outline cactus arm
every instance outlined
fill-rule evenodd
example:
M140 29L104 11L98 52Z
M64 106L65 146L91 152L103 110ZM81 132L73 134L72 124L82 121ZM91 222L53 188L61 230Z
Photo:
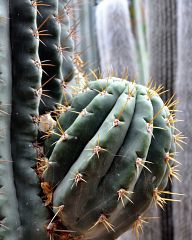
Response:
M171 147L172 135L171 129L167 122L168 113L166 107L163 107L164 105L161 99L157 96L156 96L152 98L152 103L156 113L158 109L162 109L162 111L159 115L154 121L154 138L152 138L151 145L148 155L147 160L153 162L152 166L151 167L151 172L152 170L154 177L155 175L155 180L153 181L153 185L154 187L158 187L160 183L165 172L167 166L165 161L165 157Z
M110 85L107 89L107 93L104 91L93 99L90 104L86 107L85 116L81 114L78 116L73 124L70 128L66 130L66 134L68 135L68 139L63 141L61 136L61 141L59 140L55 146L50 159L51 164L46 173L45 179L53 185L54 185L64 177L71 165L72 165L83 149L85 144L92 138L97 131L104 119L105 119L125 87L125 85L115 82L114 87ZM65 156L65 161L63 161L63 156ZM96 121L95 116L98 116ZM74 150L74 145L77 147Z
M61 114L58 119L59 125L57 122L57 125L50 137L44 142L44 151L47 157L51 157L50 156L54 148L55 143L59 140L61 132L60 133L60 128L67 130L72 124L78 116L78 112L79 113L90 103L92 99L96 96L97 92L91 90L87 92L85 93L87 94L78 94L77 97L75 97L70 108L66 108L66 111Z
M13 178L13 171L10 142L10 107L12 99L11 98L11 89L12 83L11 70L11 59L9 33L9 1L5 0L2 0L0 8L0 30L1 34L0 43L0 184L1 188L0 201L0 216L1 220L0 231L0 239L11 240L15 240L19 238L20 234L19 228L20 226L20 220L18 210L18 205L14 183Z
M84 64L83 69L83 71L87 74L91 73L90 72L90 68L93 69L97 69L99 65L97 42L95 24L96 24L95 17L95 11L96 5L95 1L91 1L87 0L81 1L77 0L73 0L73 1L72 5L75 10L74 13L74 19L75 17L74 24L78 23L81 23L77 25L77 32L79 37L80 38L75 40L75 50L80 56L83 62L89 64ZM94 77L90 76L88 80L94 80Z
M96 18L96 24L97 38L99 54L100 65L102 73L103 74L106 70L106 65L108 57L108 52L106 51L107 49L105 45L106 44L105 39L103 28L104 24L104 19L105 17L104 12L104 8L102 7L103 3L101 4L100 2L96 8L95 16Z
M178 109L182 112L177 112L176 117L178 119L183 119L183 123L181 126L180 131L184 134L186 138L182 139L188 144L187 146L183 145L185 151L178 154L177 158L182 164L182 185L178 181L174 181L173 188L173 192L183 192L187 195L183 198L182 204L178 207L177 205L173 206L173 213L174 235L176 240L185 239L190 239L192 235L192 229L191 227L192 223L191 212L192 206L191 183L192 175L191 171L192 167L191 163L192 149L192 128L191 124L192 114L192 104L191 106L192 99L191 76L192 70L191 66L192 56L192 40L191 42L192 32L191 18L192 8L192 2L184 0L182 1L177 1L178 37L178 58L177 62L178 66L177 71L177 78L175 84L175 88L177 96L179 99ZM182 143L178 141L177 143Z
M36 19L36 11L30 0L10 0L11 38L12 51L13 90L12 128L12 150L14 173L15 183L17 191L17 195L19 204L19 210L23 232L23 239L30 239L28 240L39 239L43 240L47 239L45 230L45 226L47 217L47 212L39 196L40 190L38 178L33 168L36 163L36 151L34 145L37 138L37 127L33 120L33 116L38 116L38 110L40 98L37 90L41 87L41 77L42 71L35 65L35 61L39 61L38 50L39 41L33 35L33 31L37 30Z
M177 69L177 7L177 0L164 0L160 2L157 0L152 1L148 0L146 2L146 11L147 9L146 22L148 39L149 61L149 75L158 85L162 84L166 89L171 90L165 95L169 96L173 94L174 90L174 82L176 81Z
M46 6L39 6L38 9L39 14L37 16L37 22L38 28L42 23L43 25L38 32L45 30L45 36L40 36L39 53L39 57L42 62L46 60L45 65L47 64L49 65L43 67L42 82L43 89L45 95L43 95L40 104L39 108L40 114L44 114L44 113L55 109L57 103L60 103L62 98L61 81L62 76L61 73L62 57L59 51L60 43L60 24L56 21L56 17L58 14L58 0L55 1L51 0L46 0ZM54 79L48 80L53 77Z

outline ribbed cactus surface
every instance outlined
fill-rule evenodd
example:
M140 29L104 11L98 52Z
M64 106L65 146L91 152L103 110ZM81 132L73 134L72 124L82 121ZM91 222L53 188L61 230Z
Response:
M42 176L43 181L53 189L53 204L55 213L67 229L74 231L78 234L82 235L82 239L115 239L136 222L153 201L163 207L163 201L160 196L171 174L172 167L169 161L175 151L175 142L172 128L173 118L168 109L171 102L163 103L158 94L160 88L149 88L116 78L111 78L90 82L87 90L75 97L71 109L64 113L58 118L56 127L49 138L45 143L45 149L49 162Z

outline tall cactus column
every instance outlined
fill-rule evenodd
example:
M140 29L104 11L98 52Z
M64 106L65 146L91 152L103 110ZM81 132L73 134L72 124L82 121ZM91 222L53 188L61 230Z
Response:
M60 34L61 32L60 39L60 44L58 50L60 50L61 58L62 58L61 63L61 68L62 80L61 84L63 93L63 102L64 104L68 104L68 100L71 88L68 85L70 81L73 86L73 82L72 80L74 76L74 66L73 62L74 58L74 43L73 39L74 31L75 31L74 26L72 26L70 17L70 7L71 1L69 0L59 0L58 7L58 16L57 20L60 25Z
M131 80L135 79L137 70L135 40L132 32L128 5L126 0L106 0L101 2L97 7L96 14L97 35L99 50L101 61L101 67L103 75L107 76L110 71L115 73L118 77L125 77L127 71L130 79Z
M11 69L10 43L9 36L9 1L5 0L0 0L0 30L1 34L0 43L0 189L1 187L0 194L0 239L10 240L14 240L20 237L20 233L19 231L20 223L18 211L18 203L16 198L16 194L13 179L13 171L12 166L13 162L11 156L10 133L11 93L11 86L12 82Z
M35 36L38 30L36 24L37 12L30 0L10 0L10 7L11 31L12 58L13 64L12 70L13 80L12 133L12 151L14 170L14 176L17 192L17 196L19 203L19 210L23 232L23 239L27 239L31 240L38 239L42 240L47 239L46 234L45 227L47 215L46 210L39 195L40 192L39 181L34 169L33 169L36 163L36 154L35 145L38 131L34 119L38 114L38 109L41 96L41 91L39 91L41 84L42 70L39 66L40 60L38 54L39 40Z
M39 56L44 70L42 77L42 89L43 91L42 98L39 109L41 114L43 114L56 109L62 101L66 104L70 98L67 83L71 81L74 75L73 56L73 51L74 49L72 37L73 32L70 28L70 24L67 9L68 4L68 0L59 0L51 1L53 0L48 0L43 4L39 3L37 7L38 11L37 23L40 29L39 30L40 45L39 46Z
M74 18L74 25L76 25L77 39L75 39L75 50L77 53L81 58L85 64L84 63L83 69L86 73L90 73L90 69L97 69L99 65L99 56L97 42L96 32L95 13L96 9L95 2L97 1L81 0L73 0L72 2L72 6Z
M62 76L61 75L61 70L62 58L60 54L60 25L57 21L58 15L58 0L52 1L51 0L44 1L44 4L37 6L38 11L37 20L37 25L39 29L39 33L35 36L40 39L39 50L39 57L42 64L43 70L42 79L41 81L43 93L39 108L40 114L48 112L55 109L58 103L61 103L62 98L61 81Z

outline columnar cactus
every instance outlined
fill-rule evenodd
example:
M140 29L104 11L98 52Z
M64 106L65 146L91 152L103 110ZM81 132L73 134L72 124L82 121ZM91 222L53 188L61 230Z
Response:
M117 78L112 78L90 81L84 90L71 100L71 107L65 96L63 102L67 104L62 106L62 86L66 90L66 82L70 81L73 75L73 69L72 58L68 52L72 52L73 44L70 38L70 31L66 14L68 3L63 0L44 1L16 0L5 1L1 0L0 11L0 28L3 34L0 43L0 68L1 72L0 85L1 94L0 113L1 140L0 151L0 182L2 193L0 197L0 239L10 240L61 239L115 239L133 225L137 235L143 221L143 213L153 201L162 208L166 200L160 196L170 176L177 176L172 165L174 161L175 145L178 138L174 133L174 102L168 101L164 104L159 96L162 92L162 87L143 86ZM7 111L7 105L12 102L11 111Z
M128 6L128 1L124 0L106 0L100 2L96 10L96 24L98 44L100 57L101 67L102 72L103 76L108 76L109 72L113 72L119 77L123 77L128 74L130 80L135 79L137 70L136 51L135 40L132 32L131 23Z
M1 82L4 99L3 104L12 104L12 112L11 150L12 160L10 156L9 141L10 129L5 121L5 116L2 116L1 127L5 132L7 139L2 136L3 145L1 145L2 151L1 155L4 160L11 163L4 165L2 175L7 174L11 179L5 184L2 179L2 186L10 185L8 189L13 194L6 194L12 196L6 206L2 210L2 219L7 218L8 214L12 214L5 225L3 235L7 239L20 239L19 234L15 229L20 227L21 237L23 239L47 239L47 232L45 226L48 221L48 212L43 205L41 197L39 195L41 191L39 180L35 171L35 167L37 162L37 153L39 149L37 142L38 127L37 123L40 121L39 110L42 113L55 109L57 105L61 104L63 80L63 72L67 72L65 67L62 64L65 53L69 51L70 28L68 22L68 16L65 10L66 2L60 1L47 1L43 2L26 0L22 1L2 1L1 7L1 28L4 34L1 43L2 54L1 55L1 68L3 73ZM18 207L17 202L14 198L13 178L11 178L11 168L12 164L14 172L14 180L16 188L16 194L18 201ZM9 18L10 20L10 25L11 47L8 47L9 41ZM12 67L13 87L11 91L11 65ZM60 21L66 21L66 26L64 30ZM10 48L12 48L12 59L10 60ZM70 80L66 73L65 81ZM71 69L70 78L73 74L73 70ZM5 144L7 141L7 150L5 150ZM2 108L1 115L5 114ZM60 13L61 9L62 7L64 12ZM12 90L12 101L10 96ZM4 225L4 221L2 221L2 228ZM17 213L18 208L20 218ZM64 51L61 51L61 45ZM12 205L11 209L8 205ZM64 39L63 34L66 35ZM7 126L5 129L5 122ZM6 234L7 231L11 233Z
M42 79L42 67L38 52L39 44L39 30L36 21L37 15L37 11L32 2L28 0L16 0L10 1L11 32L12 60L13 91L12 100L12 132L11 136L12 152L14 172L14 178L19 207L19 211L23 233L23 237L26 238L46 239L46 233L44 230L44 225L46 224L47 212L43 205L39 194L40 190L37 176L33 168L34 168L36 161L36 148L35 144L37 140L37 136L38 130L35 121L38 117L38 110L42 92L41 77Z
M0 216L1 220L0 225L0 239L12 240L17 233L19 238L19 232L20 222L18 210L18 201L17 201L13 175L12 162L10 140L10 128L11 98L11 87L12 83L11 68L10 44L9 35L9 8L8 1L2 0L0 6L0 31L2 35L0 39L0 185L1 189L0 194ZM11 231L8 227L7 226L11 227Z

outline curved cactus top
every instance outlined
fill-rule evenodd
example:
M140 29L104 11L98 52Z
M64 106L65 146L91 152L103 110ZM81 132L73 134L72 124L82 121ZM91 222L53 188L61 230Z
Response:
M90 82L85 92L78 95L74 98L72 106L57 119L57 124L50 137L46 140L44 149L48 159L47 167L40 177L53 191L52 197L48 204L53 200L54 212L68 230L74 231L77 236L81 235L83 239L115 239L133 225L137 232L139 227L134 224L141 220L141 216L153 201L162 208L165 201L160 196L173 170L169 160L173 160L173 156L175 149L174 130L172 115L169 110L170 101L163 103L158 94L163 89L143 86L117 78L111 78Z

